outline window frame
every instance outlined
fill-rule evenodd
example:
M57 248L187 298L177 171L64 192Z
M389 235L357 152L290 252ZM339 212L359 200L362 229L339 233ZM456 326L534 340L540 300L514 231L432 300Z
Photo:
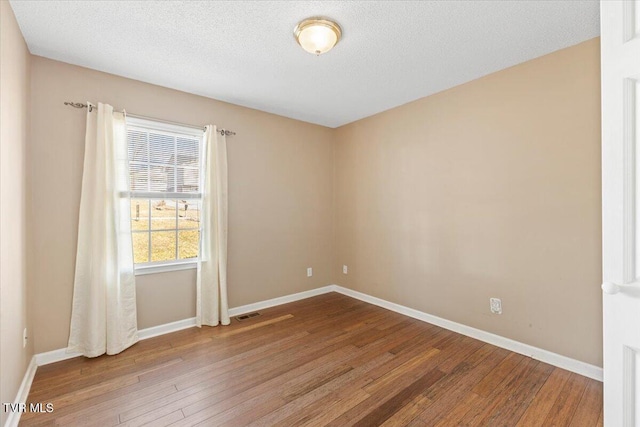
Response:
M149 201L149 228L145 230L135 230L131 227L132 241L134 233L146 233L149 237L149 260L151 253L151 232L170 231L176 233L176 260L150 261L142 263L134 263L134 275L142 275L165 272L195 269L200 258L200 246L198 250L198 256L190 259L178 259L179 243L178 237L180 231L198 231L201 239L202 233L202 220L198 220L198 227L188 228L179 228L179 209L177 205L177 200L198 200L202 204L202 192L193 193L146 191L137 191L131 190L131 183L129 183L130 188L128 194L129 200L140 199ZM174 124L143 118L127 116L126 120L127 142L128 146L128 130L135 129L145 132L151 132L173 136L182 136L199 139L198 150L198 169L200 185L203 177L203 165L204 129ZM153 200L176 200L176 221L175 228L158 230L151 230L151 204ZM151 159L147 157L146 165L152 165ZM132 159L128 159L129 166Z

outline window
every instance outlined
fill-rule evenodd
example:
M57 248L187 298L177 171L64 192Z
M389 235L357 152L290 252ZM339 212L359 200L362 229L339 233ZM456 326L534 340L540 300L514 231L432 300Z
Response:
M132 239L133 240L134 260L138 273L192 267L198 256L200 232L200 218L201 196L200 190L201 152L203 134L201 130L134 118L127 118L127 135L130 172Z

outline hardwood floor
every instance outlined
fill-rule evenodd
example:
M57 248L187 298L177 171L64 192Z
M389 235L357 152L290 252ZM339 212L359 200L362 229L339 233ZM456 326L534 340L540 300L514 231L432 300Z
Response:
M225 327L190 329L142 341L119 355L92 359L78 358L38 368L27 402L53 403L53 413L23 413L20 426L64 425L69 426L292 426L304 425L355 426L602 426L602 384L532 359L336 293L331 293L261 311L260 316Z

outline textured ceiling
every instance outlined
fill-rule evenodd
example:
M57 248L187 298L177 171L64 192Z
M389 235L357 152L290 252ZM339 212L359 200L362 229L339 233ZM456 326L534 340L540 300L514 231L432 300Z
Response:
M336 127L434 93L599 35L599 1L334 1L27 1L11 0L11 4L30 50L33 54L331 127ZM318 58L305 52L295 42L291 32L298 21L313 15L329 16L343 27L343 39L332 51Z

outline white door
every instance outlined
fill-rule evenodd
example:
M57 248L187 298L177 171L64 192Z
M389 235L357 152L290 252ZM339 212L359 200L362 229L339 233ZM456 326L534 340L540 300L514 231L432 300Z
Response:
M604 362L604 421L606 427L625 426L640 426L640 166L640 39L640 0L601 0L602 126L603 244L603 280Z

